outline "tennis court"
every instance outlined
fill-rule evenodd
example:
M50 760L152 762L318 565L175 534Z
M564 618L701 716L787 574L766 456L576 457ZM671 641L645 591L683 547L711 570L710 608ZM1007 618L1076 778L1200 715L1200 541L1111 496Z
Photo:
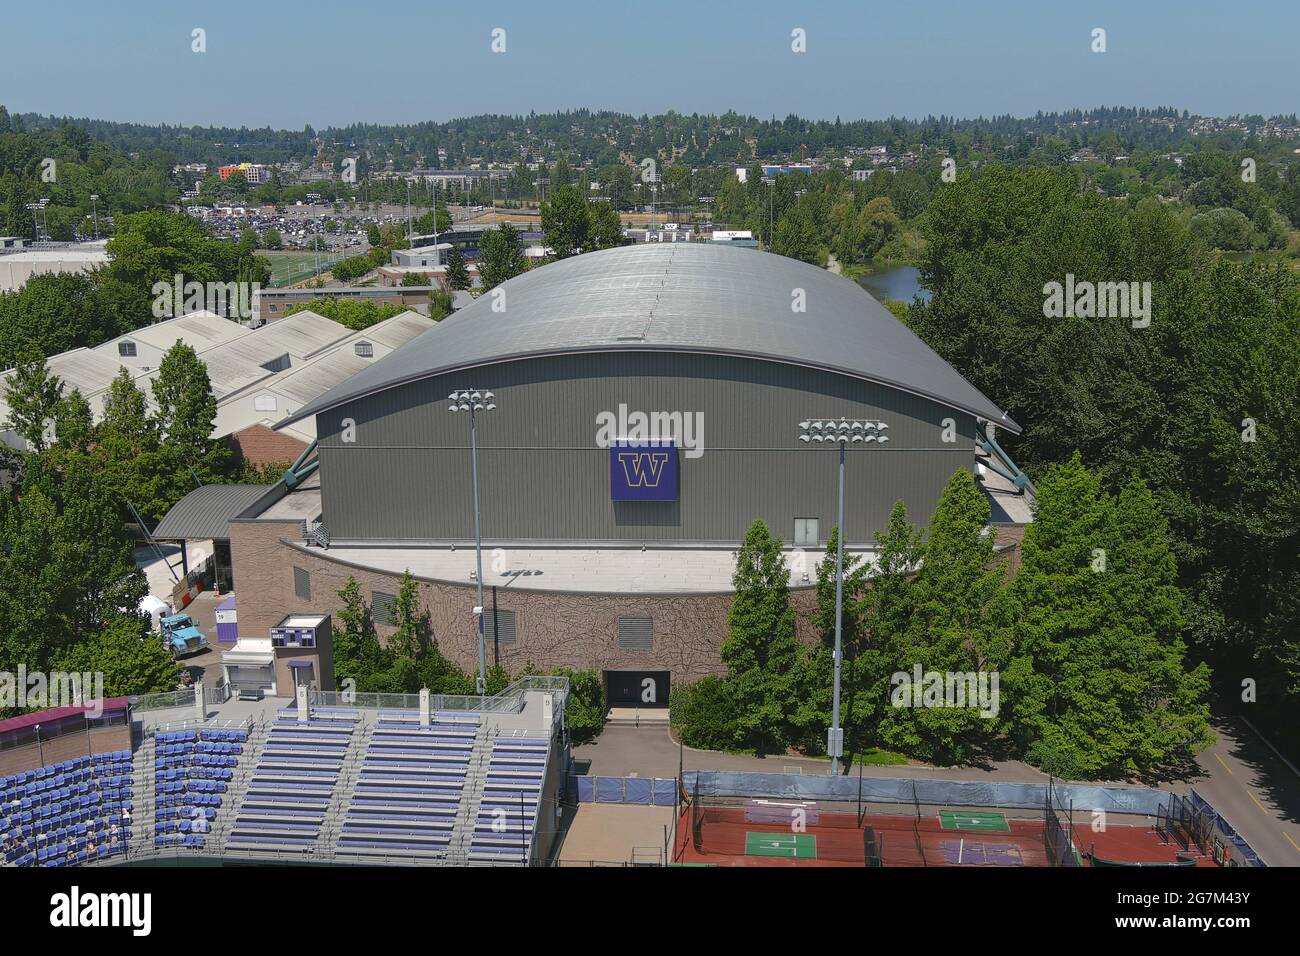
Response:
M942 811L919 817L912 813L862 813L826 809L824 805L756 800L739 800L728 806L684 806L678 822L673 858L678 862L711 863L722 866L917 867L1017 867L1050 865L1044 844L1045 828L1041 819L1009 820L1003 812Z

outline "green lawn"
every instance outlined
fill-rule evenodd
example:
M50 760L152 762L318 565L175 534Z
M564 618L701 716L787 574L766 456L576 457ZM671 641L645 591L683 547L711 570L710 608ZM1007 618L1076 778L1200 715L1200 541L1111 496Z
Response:
M271 287L280 287L304 281L314 276L318 256L310 251L276 252L262 252L257 254L271 267ZM320 254L319 259L322 272L326 270L327 265L337 261L339 257L334 254Z

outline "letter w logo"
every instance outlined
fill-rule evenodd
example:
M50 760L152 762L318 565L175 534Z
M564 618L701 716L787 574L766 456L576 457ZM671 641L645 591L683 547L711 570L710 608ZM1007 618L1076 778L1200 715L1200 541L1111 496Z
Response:
M645 487L656 488L659 484L669 457L668 452L628 452L617 454L623 468L628 488Z

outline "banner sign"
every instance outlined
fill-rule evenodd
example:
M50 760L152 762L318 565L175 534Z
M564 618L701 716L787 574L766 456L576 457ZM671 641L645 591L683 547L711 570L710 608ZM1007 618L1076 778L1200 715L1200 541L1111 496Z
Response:
M674 501L678 499L679 477L679 455L675 441L614 441L610 447L610 483L611 499L615 501Z

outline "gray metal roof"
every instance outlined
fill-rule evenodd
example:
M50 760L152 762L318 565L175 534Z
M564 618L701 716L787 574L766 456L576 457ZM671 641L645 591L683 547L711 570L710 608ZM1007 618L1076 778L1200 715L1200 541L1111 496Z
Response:
M284 425L371 393L446 372L525 357L567 353L640 350L710 352L753 357L826 369L897 387L988 420L1017 434L1021 428L856 283L806 263L765 252L708 243L675 243L628 246L576 256L532 270L503 284L504 311L493 312L493 295L485 295L398 350L334 388L280 423ZM804 291L805 312L792 310L796 288Z
M230 520L238 515L271 490L273 486L250 484L214 485L202 486L190 492L172 507L162 519L153 533L154 538L173 540L227 539L229 535L228 525Z

